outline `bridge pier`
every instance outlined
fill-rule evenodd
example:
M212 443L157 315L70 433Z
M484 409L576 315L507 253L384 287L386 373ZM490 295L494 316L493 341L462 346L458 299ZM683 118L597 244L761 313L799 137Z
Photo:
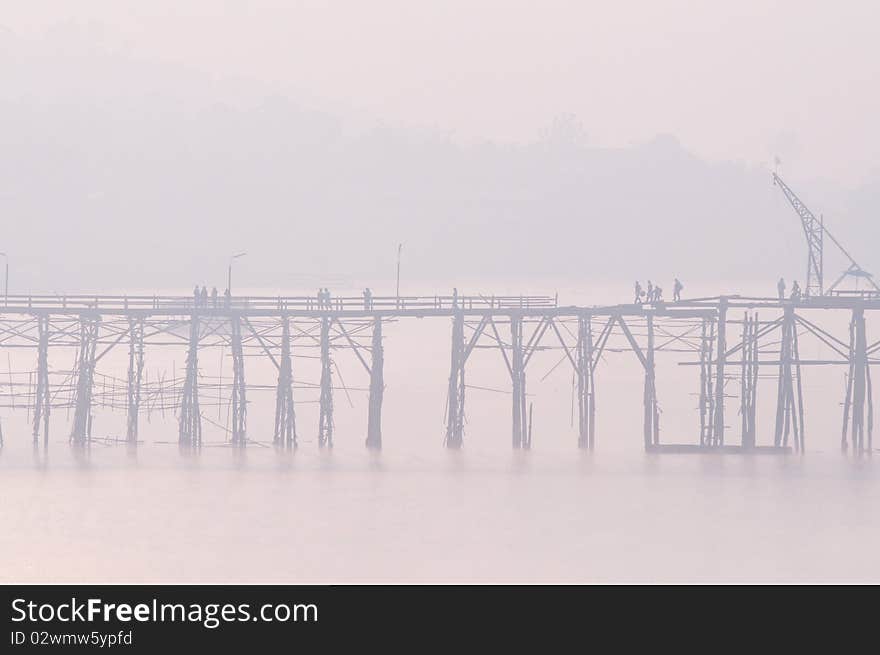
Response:
M144 318L129 318L129 357L127 395L127 432L126 439L129 444L136 445L138 440L139 416L141 397L141 387L144 363Z
M372 337L369 397L368 424L366 446L371 449L380 450L382 445L381 422L381 413L384 390L384 353L382 341L382 318L374 317Z
M701 427L700 434L700 445L704 447L715 445L714 432L714 412L715 402L713 378L713 353L715 338L715 320L711 317L704 316L701 320L700 363L700 378L699 401L700 423Z
M186 368L179 421L179 444L185 448L199 448L202 443L202 431L198 389L198 351L200 336L200 328L198 314L193 314L191 318L189 343L186 364Z
M851 444L856 454L872 453L873 412L872 389L868 359L864 308L860 306L853 309L850 328L849 369L844 410L842 440L842 450L846 452L849 445L847 438L848 425L851 415ZM866 426L867 424L867 439L865 438Z
M530 435L527 429L528 421L526 405L525 369L523 339L523 317L519 314L512 314L510 320L511 342L511 353L510 370L512 382L512 443L514 449L530 448Z
M461 448L463 444L465 392L465 363L466 359L464 335L464 317L462 311L456 311L453 318L451 357L451 365L448 389L445 444L447 448L456 449Z
M70 436L70 441L74 446L81 447L90 445L92 417L92 397L94 380L95 360L100 317L84 315L80 317L80 340L78 349L76 369L77 381L74 400L75 406L73 424Z
M273 442L277 446L283 446L289 448L296 448L297 442L292 384L292 370L290 342L290 332L289 317L285 315L282 319L282 332L281 355L279 366L279 374L276 395L275 429Z
M795 451L803 451L804 436L802 392L798 348L798 341L794 307L790 304L785 306L781 329L780 359L778 376L777 403L774 443L775 447L788 446L789 434L793 436Z
M44 449L48 448L49 439L50 393L48 375L48 347L50 328L49 316L37 316L38 328L38 349L33 430L33 444L36 449L39 445L39 438L42 431Z
M241 318L237 315L232 315L230 319L231 337L231 352L233 363L232 414L232 446L244 447L247 443L246 430L247 407L245 373L241 331Z
M656 391L655 370L655 344L654 315L649 313L646 317L647 327L647 343L644 366L645 370L644 391L644 442L646 451L655 446L659 445L659 414Z
M333 446L333 408L332 385L332 362L330 354L330 333L331 317L325 315L321 320L320 347L320 355L322 367L320 382L320 406L318 442L320 448Z
M593 450L595 443L595 384L593 336L591 324L592 318L591 314L587 313L578 315L578 337L576 350L578 407L578 426L579 430L578 447Z
M715 370L715 381L714 414L712 444L723 446L725 433L724 401L725 369L727 354L726 332L728 299L722 296L719 301L716 340L717 352Z
M759 324L757 314L751 316L746 312L743 319L741 354L741 444L744 450L754 449L756 445L756 408L758 369L759 364L757 334Z

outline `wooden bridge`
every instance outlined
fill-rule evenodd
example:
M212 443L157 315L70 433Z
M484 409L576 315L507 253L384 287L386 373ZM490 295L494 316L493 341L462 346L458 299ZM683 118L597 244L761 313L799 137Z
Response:
M596 442L596 388L608 352L630 352L643 368L643 438L646 451L708 451L803 452L806 446L802 369L813 366L843 366L848 372L843 406L841 448L871 453L873 413L871 372L880 343L867 340L865 313L880 309L880 299L869 294L837 295L794 300L754 297L724 296L665 302L593 306L560 305L556 296L447 295L375 297L368 293L346 297L284 296L221 297L138 295L9 295L0 304L0 349L33 349L34 368L23 381L10 380L0 398L0 408L30 407L34 447L49 447L49 413L62 406L73 410L70 443L82 448L92 443L92 420L96 399L102 393L100 405L124 409L127 414L125 443L137 445L139 420L145 408L160 406L177 415L179 445L190 450L202 444L204 385L198 369L204 349L221 346L230 350L232 363L230 444L242 448L250 441L247 428L248 394L244 350L263 355L277 371L273 443L280 448L295 448L298 440L291 355L298 349L312 348L320 360L318 445L325 448L333 445L333 353L349 348L369 375L369 400L365 443L368 448L382 448L381 416L384 388L383 324L391 320L432 317L451 320L451 340L445 439L447 448L461 448L465 434L466 364L476 347L497 349L510 376L513 448L531 446L526 394L527 367L536 351L557 350L561 361L572 367L576 381L578 446L592 449ZM679 353L681 365L695 367L699 422L693 443L661 443L655 356L661 352ZM755 422L759 370L774 371L777 393L773 443L759 444ZM187 354L183 375L170 380L145 380L145 350L184 345ZM112 391L95 391L101 360L114 348L128 348L127 377L113 381ZM76 366L66 374L49 368L53 348L75 348ZM848 329L841 331L821 327L819 317L845 313ZM811 360L800 356L804 338L820 344L828 356Z

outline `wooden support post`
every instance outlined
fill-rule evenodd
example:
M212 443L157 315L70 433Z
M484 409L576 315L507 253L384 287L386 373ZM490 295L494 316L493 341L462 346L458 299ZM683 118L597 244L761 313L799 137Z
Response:
M282 319L281 355L279 365L279 373L276 392L275 428L273 441L276 446L282 446L288 448L295 448L297 444L293 395L293 384L289 317L285 315Z
M512 412L512 441L514 449L519 449L528 446L525 436L525 431L527 423L525 381L525 371L523 341L523 319L521 314L512 314L510 319L511 341Z
M868 367L867 345L864 312L864 308L860 305L853 309L850 327L850 353L849 374L847 382L847 392L844 407L844 420L842 440L842 450L847 451L847 424L851 415L851 440L854 452L861 454L872 447L872 434L873 404L869 396L870 378ZM865 418L866 403L868 410L867 448L865 436Z
M852 401L855 358L854 354L855 342L855 315L852 316L849 331L850 335L848 359L849 364L848 371L845 378L845 393L843 415L841 445L841 451L846 452L848 448L848 427Z
M231 352L233 363L232 414L232 446L243 447L247 444L246 428L247 410L245 372L240 317L236 313L230 317Z
M50 323L48 315L37 317L38 327L38 353L33 430L33 443L35 448L39 446L39 437L42 428L44 450L48 448L49 438L49 420L51 407L48 374L48 350Z
M757 445L756 415L757 409L757 386L759 377L760 353L759 335L760 325L759 317L756 312L752 321L752 348L751 352L752 360L752 374L751 393L752 391L750 421L749 428L752 439Z
M447 448L458 449L463 446L465 390L465 353L464 330L464 315L457 307L456 303L453 321L451 352L451 361L447 403L445 444Z
M70 436L70 442L75 446L79 447L88 446L90 442L91 415L96 351L98 336L98 327L100 319L99 315L82 315L80 319L80 341L78 349L75 374L77 379L74 402L74 415L73 424Z
M578 444L580 448L588 448L592 450L595 444L595 386L593 337L591 327L592 314L584 313L578 316L578 337L576 354L577 358L577 379L579 434Z
M127 432L126 439L129 444L136 445L138 441L139 413L141 398L141 384L143 375L144 359L144 318L129 318L129 360L127 386Z
M382 445L381 422L381 413L384 390L384 353L382 341L382 318L374 318L372 338L369 395L368 424L366 443L367 448L379 450Z
M179 445L184 448L199 448L202 443L202 431L198 387L198 350L200 338L200 328L198 314L192 314L190 324L190 335L186 363L186 367L179 421Z
M744 450L749 450L754 448L756 444L756 433L755 426L756 410L755 406L758 369L757 316L751 317L746 312L743 320L741 358L741 417L742 421L741 444Z
M659 411L657 403L655 377L655 348L654 315L649 312L646 317L647 327L647 345L645 354L644 409L644 441L646 450L650 450L652 446L659 445Z
M715 391L714 404L713 443L717 445L723 445L725 428L724 405L725 368L727 347L726 336L727 311L728 301L727 297L721 297L718 308L717 343L717 350L715 368Z
M793 317L791 330L792 338L792 352L795 362L794 370L795 386L796 395L793 394L793 401L795 404L799 429L796 435L797 440L796 445L796 451L803 453L805 445L805 423L801 369L797 326Z
M798 356L797 328L793 305L785 305L781 330L780 357L777 391L777 407L774 443L776 447L788 445L789 435L793 436L795 450L803 451L803 419L802 390L800 378L800 366L797 362Z
M318 443L321 448L325 447L332 448L333 442L333 407L332 384L332 362L330 354L330 331L331 319L328 315L321 318L320 353L322 368L320 382L320 405Z
M867 363L865 325L864 310L860 307L854 310L855 332L854 365L854 374L852 424L853 442L856 452L862 454L865 450L865 416L867 381L866 377Z
M787 318L790 307L785 308L786 313L781 328L781 334L779 364L779 370L777 382L777 402L774 438L774 446L779 447L787 444L790 422L787 399L791 373L790 368L790 356L789 352L790 342L790 337L788 333L789 325Z
M715 319L703 316L701 324L700 359L700 378L699 401L700 425L700 446L710 446L713 442L714 412L713 367L712 362L715 337Z

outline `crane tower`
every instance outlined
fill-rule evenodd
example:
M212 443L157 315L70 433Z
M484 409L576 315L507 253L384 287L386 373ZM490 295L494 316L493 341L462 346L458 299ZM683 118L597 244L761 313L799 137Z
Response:
M782 192L800 218L808 248L806 284L804 288L806 296L840 295L847 293L837 289L841 282L848 277L866 280L872 288L871 293L880 293L880 287L874 282L872 274L863 269L833 235L827 230L821 217L817 219L813 213L782 179L777 173L773 172L772 176L773 182ZM823 248L825 235L849 262L849 266L829 288L824 288L824 255Z

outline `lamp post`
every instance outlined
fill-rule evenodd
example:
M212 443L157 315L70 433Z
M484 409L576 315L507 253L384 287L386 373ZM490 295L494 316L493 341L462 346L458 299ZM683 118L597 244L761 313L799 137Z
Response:
M228 269L228 275L227 290L231 295L232 289L232 268L233 262L237 259L246 255L246 252L241 252L231 256L229 260Z
M400 294L400 271L401 259L402 243L398 243L397 260L397 264L396 287L396 296L399 300Z

